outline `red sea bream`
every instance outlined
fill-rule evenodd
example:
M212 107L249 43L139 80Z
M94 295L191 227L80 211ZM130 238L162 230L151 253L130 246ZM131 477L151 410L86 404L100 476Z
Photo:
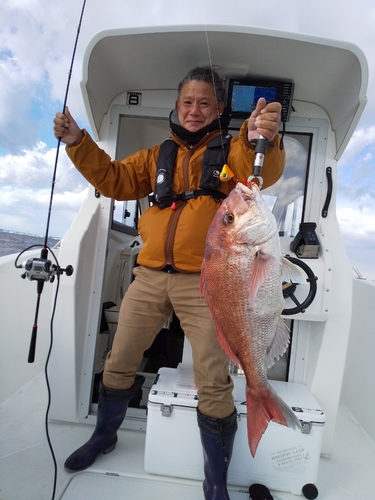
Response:
M239 183L223 202L216 214L208 231L201 276L201 289L211 311L215 324L218 338L223 348L236 365L243 369L246 379L246 393L248 440L251 453L254 457L261 438L271 420L280 424L295 428L299 427L299 421L292 411L274 392L267 379L267 370L285 351L289 342L289 331L281 316L284 305L282 290L282 281L301 281L300 270L281 255L278 231L276 220L263 199L256 184L252 183L249 187Z

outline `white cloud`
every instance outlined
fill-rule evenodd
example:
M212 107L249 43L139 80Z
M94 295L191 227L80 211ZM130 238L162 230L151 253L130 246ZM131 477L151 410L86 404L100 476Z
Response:
M375 125L372 125L368 127L358 127L353 134L353 135L339 162L339 167L342 167L352 163L354 161L358 161L360 153L362 156L363 151L367 151L367 155L362 158L363 161L370 161L374 159L375 151Z
M364 51L370 63L371 75L375 64L375 40L373 36L374 8L372 0L361 0L354 10L351 3L345 2L338 11L337 6L320 0L307 4L298 0L286 0L282 3L271 0L266 5L260 1L233 0L229 9L225 0L190 0L189 9L178 9L172 0L155 1L141 0L130 6L122 0L112 0L105 5L99 0L91 0L86 4L76 55L69 96L70 107L75 117L87 124L79 87L84 49L94 34L103 29L148 25L209 23L224 24L246 24L317 35L329 38L336 38L357 43ZM63 101L82 2L74 0L67 0L61 4L47 0L9 0L0 4L0 16L4 27L0 33L0 66L2 86L0 101L2 112L0 119L0 146L14 152L20 147L30 147L39 139L38 132L31 122L33 105L41 106L40 98L48 94L50 103L44 102L45 112L53 115L53 105L57 109ZM369 95L373 94L375 82L373 77L370 81ZM375 112L375 103L369 102L369 111ZM361 26L360 31L352 26ZM36 128L47 125L43 123Z
M8 155L0 157L0 219L2 228L41 234L45 233L56 154L56 148L48 149L44 143L38 142L33 149L24 151L19 155ZM62 147L60 151L53 199L50 235L62 236L69 227L74 216L78 211L87 191L87 182L73 166Z
M46 231L47 217L50 198L50 191L47 189L42 189L34 190L30 188L22 188L16 187L0 186L0 212L1 228L24 232L29 232L33 234L44 235ZM69 228L74 217L78 211L87 193L87 187L78 192L64 192L56 194L53 199L51 223L49 231L50 236L62 237Z
M337 207L336 211L341 233L343 238L348 255L352 263L359 271L364 276L369 279L375 280L375 265L374 261L375 251L375 199L368 196L361 200L345 198L339 196L337 200Z
M48 0L3 0L0 4L0 15L2 26L0 33L0 150L9 154L0 156L0 208L1 226L16 230L43 233L47 211L55 154L52 120L55 112L60 110L64 98L82 1L70 0L55 3ZM347 0L341 3L339 10L336 3L319 0L307 3L300 0L270 0L266 3L260 0L232 0L229 8L225 0L190 0L188 8L177 8L175 0L139 0L135 3L113 0L105 4L100 0L89 0L86 6L70 86L68 102L70 109L81 126L88 126L79 84L84 50L90 40L99 30L124 27L171 24L233 24L259 26L344 40L358 45L366 55L369 66L368 104L355 133L339 163L337 208L338 216L347 244L355 238L362 243L374 237L375 189L375 98L375 40L373 28L375 22L375 6L372 0L359 0L355 5ZM83 198L87 184L71 165L65 154L61 150L56 182L51 234L62 235L69 225Z
M373 201L371 208L365 208L361 210L356 207L350 206L344 208L340 208L336 211L342 234L349 238L368 240L375 242L375 201Z
M349 257L354 266L367 278L375 279L375 265L374 261L375 247L375 125L368 127L360 127L355 132L338 164L338 177L336 211L341 231Z
M45 143L39 141L32 149L23 151L18 155L10 155L0 156L0 183L5 185L22 186L37 189L44 187L51 188L56 156L56 148L48 149ZM81 176L72 164L66 154L64 148L60 148L59 159L56 175L55 192L61 192L66 191L79 192L87 185L87 181Z

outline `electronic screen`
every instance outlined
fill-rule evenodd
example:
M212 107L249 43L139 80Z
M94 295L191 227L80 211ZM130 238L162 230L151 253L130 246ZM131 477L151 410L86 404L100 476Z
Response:
M290 112L292 101L294 87L294 83L290 82L255 81L247 80L239 80L229 79L227 106L230 107L232 116L244 118L248 116L255 108L260 97L264 97L267 102L280 102L282 105L282 117L285 122L289 120Z

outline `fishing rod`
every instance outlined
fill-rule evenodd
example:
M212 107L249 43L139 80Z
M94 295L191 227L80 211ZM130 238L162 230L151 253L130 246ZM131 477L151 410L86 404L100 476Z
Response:
M239 181L245 184L249 184L255 180L256 180L261 190L263 184L263 179L261 176L264 160L269 147L273 147L274 143L262 135L260 134L258 139L253 139L249 142L254 145L254 159L253 172L246 181L243 180ZM235 182L239 182L234 176L227 164L225 162L225 157L220 116L218 111L220 133L224 160L224 164L219 177L222 182L225 182L233 178ZM212 79L217 109L218 107L218 98L216 92L216 87L213 74L213 66L207 28L205 25L205 33L208 55L212 75ZM283 125L282 138L280 145L280 149L283 149L283 138L285 130L285 123L283 118L282 120Z
M247 182L250 183L255 179L258 181L259 189L261 189L263 185L263 179L261 176L261 172L263 167L264 159L269 147L274 147L274 143L262 135L260 134L258 139L253 139L249 142L255 145L254 151L255 153L253 171L252 175L247 179ZM280 151L284 148L283 142L285 131L285 122L283 113L281 117L282 124L282 128L280 144Z
M54 283L56 276L58 280L64 272L68 277L72 275L74 271L73 267L69 265L65 268L61 268L55 257L56 264L52 264L51 260L48 257L48 240L50 224L56 179L59 154L61 142L61 138L58 138L54 167L51 184L51 188L44 241L39 258L31 258L20 264L18 264L19 257L27 250L31 248L26 249L17 256L15 263L15 268L24 268L25 272L20 277L24 279L28 278L31 281L37 281L37 298L34 321L32 330L28 358L28 363L33 363L35 359L35 355L38 324L38 319L41 295L46 282ZM67 103L74 62L82 23L86 0L84 0L82 7L75 40L67 82L62 111L64 113Z
M26 251L36 246L29 247L20 253L15 260L15 268L24 268L25 272L20 277L24 279L27 278L32 281L37 281L37 298L34 321L29 348L28 362L33 363L35 358L35 354L38 324L38 319L41 295L44 287L45 282L53 283L56 277L57 281L52 309L50 325L50 343L45 364L45 378L48 398L45 416L45 429L47 442L51 453L54 469L54 473L51 500L55 499L57 483L57 463L49 433L48 422L51 403L51 391L48 374L48 367L53 345L53 324L56 308L60 282L60 276L64 273L68 276L72 275L74 271L72 266L68 265L65 269L60 267L59 263L54 253L48 246L48 237L54 192L61 139L59 138L57 144L53 175L44 242L39 258L32 258L27 260L22 264L18 264L19 257ZM75 56L79 38L86 1L87 0L83 0L71 61L67 82L62 112L64 113L66 107ZM55 265L48 258L48 249L55 260Z
M243 179L240 180L234 177L234 174L231 170L227 164L224 164L219 176L219 177L222 182L226 182L232 179L236 182L240 182L248 186L256 179L260 190L263 185L263 178L261 177L261 173L266 153L269 147L273 147L274 143L263 136L261 134L258 139L252 139L250 142L256 145L254 151L255 152L254 159L253 173L249 176L247 180Z
M247 182L249 183L255 180L254 179L258 180L259 185L259 189L261 189L263 185L263 178L261 177L261 173L266 153L267 153L268 147L274 146L274 143L260 134L258 139L254 139L250 142L255 142L255 148L254 150L255 154L254 161L253 174L248 178Z

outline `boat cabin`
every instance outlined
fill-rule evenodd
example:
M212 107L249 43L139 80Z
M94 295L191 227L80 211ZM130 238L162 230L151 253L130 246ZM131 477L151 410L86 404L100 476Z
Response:
M283 315L291 331L291 342L287 354L268 371L269 380L305 385L324 411L326 418L321 450L322 455L330 454L346 363L353 313L353 277L352 266L346 254L336 215L337 164L355 129L366 103L367 65L363 53L351 44L304 35L242 26L195 25L124 29L99 32L90 42L85 53L81 86L92 135L99 145L114 159L121 159L138 150L159 144L169 136L169 114L175 105L178 82L194 66L218 66L226 80L226 104L233 109L229 132L235 136L259 95L283 104L283 139L287 160L283 176L276 184L262 192L278 222L282 252L298 262L306 274L306 283L285 290L285 307ZM54 320L54 341L49 370L53 398L50 414L51 420L75 423L95 422L98 386L105 358L116 331L118 312L122 297L132 280L132 274L142 242L137 231L138 218L150 206L149 198L120 202L101 196L91 185L87 197L56 252L61 266L72 265L75 273L61 278ZM147 399L156 375L161 368L174 368L191 363L191 349L174 314L144 356L140 371L146 378L141 397L129 411L123 425L128 429L147 430ZM240 376L240 370L232 364L231 372ZM49 328L40 324L41 332Z

